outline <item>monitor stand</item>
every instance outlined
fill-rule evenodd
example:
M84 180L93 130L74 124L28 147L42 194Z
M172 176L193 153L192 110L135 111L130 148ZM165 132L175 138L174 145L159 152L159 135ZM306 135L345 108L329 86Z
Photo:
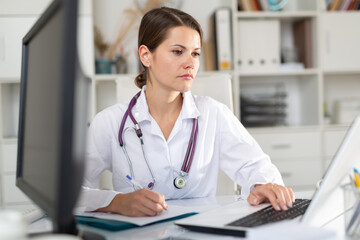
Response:
M97 233L88 231L83 231L82 234L81 239L86 240L105 240L105 237Z

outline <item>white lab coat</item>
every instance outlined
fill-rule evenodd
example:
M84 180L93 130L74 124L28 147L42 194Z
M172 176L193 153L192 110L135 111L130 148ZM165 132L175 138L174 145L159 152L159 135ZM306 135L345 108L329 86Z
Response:
M218 168L220 168L233 180L242 187L242 197L246 199L253 185L258 184L272 182L283 185L282 179L278 170L235 116L225 105L209 97L193 96L190 91L183 94L183 104L182 109L167 141L165 139L160 128L149 112L144 92L146 85L132 110L132 113L143 131L144 148L155 177L156 181L153 191L164 194L166 199L192 198L214 196L216 192ZM128 193L134 191L133 187L124 177L130 173L129 165L121 148L118 141L119 127L129 102L117 104L106 109L96 115L89 127L85 176L79 206L86 206L88 211L107 206L118 192ZM133 166L136 181L145 186L151 181L151 176L144 160L139 140L133 130L127 130L124 136L125 145ZM175 188L173 182L182 166L192 128L192 120L197 116L199 127L195 154L187 180L186 186L182 189ZM105 169L111 170L114 191L97 189L100 180L101 174ZM129 116L124 127L134 127L133 123Z

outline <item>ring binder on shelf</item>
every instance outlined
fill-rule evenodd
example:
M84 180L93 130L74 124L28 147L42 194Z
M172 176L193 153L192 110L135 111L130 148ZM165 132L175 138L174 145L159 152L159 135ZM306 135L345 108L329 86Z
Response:
M238 63L240 71L260 71L277 70L280 65L280 20L240 20L238 26L238 33L239 55Z
M216 65L218 70L232 70L232 40L231 42L232 37L231 30L231 8L220 8L215 11L214 16L214 31L215 35L216 57Z

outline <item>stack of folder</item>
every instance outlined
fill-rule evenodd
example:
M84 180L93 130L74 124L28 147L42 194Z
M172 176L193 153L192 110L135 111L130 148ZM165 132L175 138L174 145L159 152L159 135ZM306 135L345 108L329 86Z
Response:
M261 93L252 93L242 94L241 101L241 120L242 124L246 127L254 127L286 125L286 118L287 116L286 111L287 105L286 103L287 93L281 89L277 89L276 92L269 93L268 91Z

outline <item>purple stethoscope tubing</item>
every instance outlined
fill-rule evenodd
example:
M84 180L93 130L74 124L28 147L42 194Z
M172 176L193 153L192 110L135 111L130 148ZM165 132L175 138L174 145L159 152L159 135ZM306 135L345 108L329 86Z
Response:
M125 125L128 115L134 124L134 129L140 141L144 159L146 163L152 178L152 182L148 183L148 188L151 189L155 186L155 180L153 172L150 165L148 161L143 147L144 143L142 137L143 135L140 127L138 123L134 117L131 111L140 95L141 91L132 98L124 115L119 129L118 139L120 146L123 150L129 165L131 177L135 179L132 164L128 154L126 150L124 139ZM178 177L174 179L174 184L176 188L183 188L186 181L183 177L187 176L190 170L191 166L194 156L195 151L198 132L198 118L193 118L193 124L190 138L186 153L184 159L184 161L181 168L180 175L184 182L184 185L180 186L176 184Z

